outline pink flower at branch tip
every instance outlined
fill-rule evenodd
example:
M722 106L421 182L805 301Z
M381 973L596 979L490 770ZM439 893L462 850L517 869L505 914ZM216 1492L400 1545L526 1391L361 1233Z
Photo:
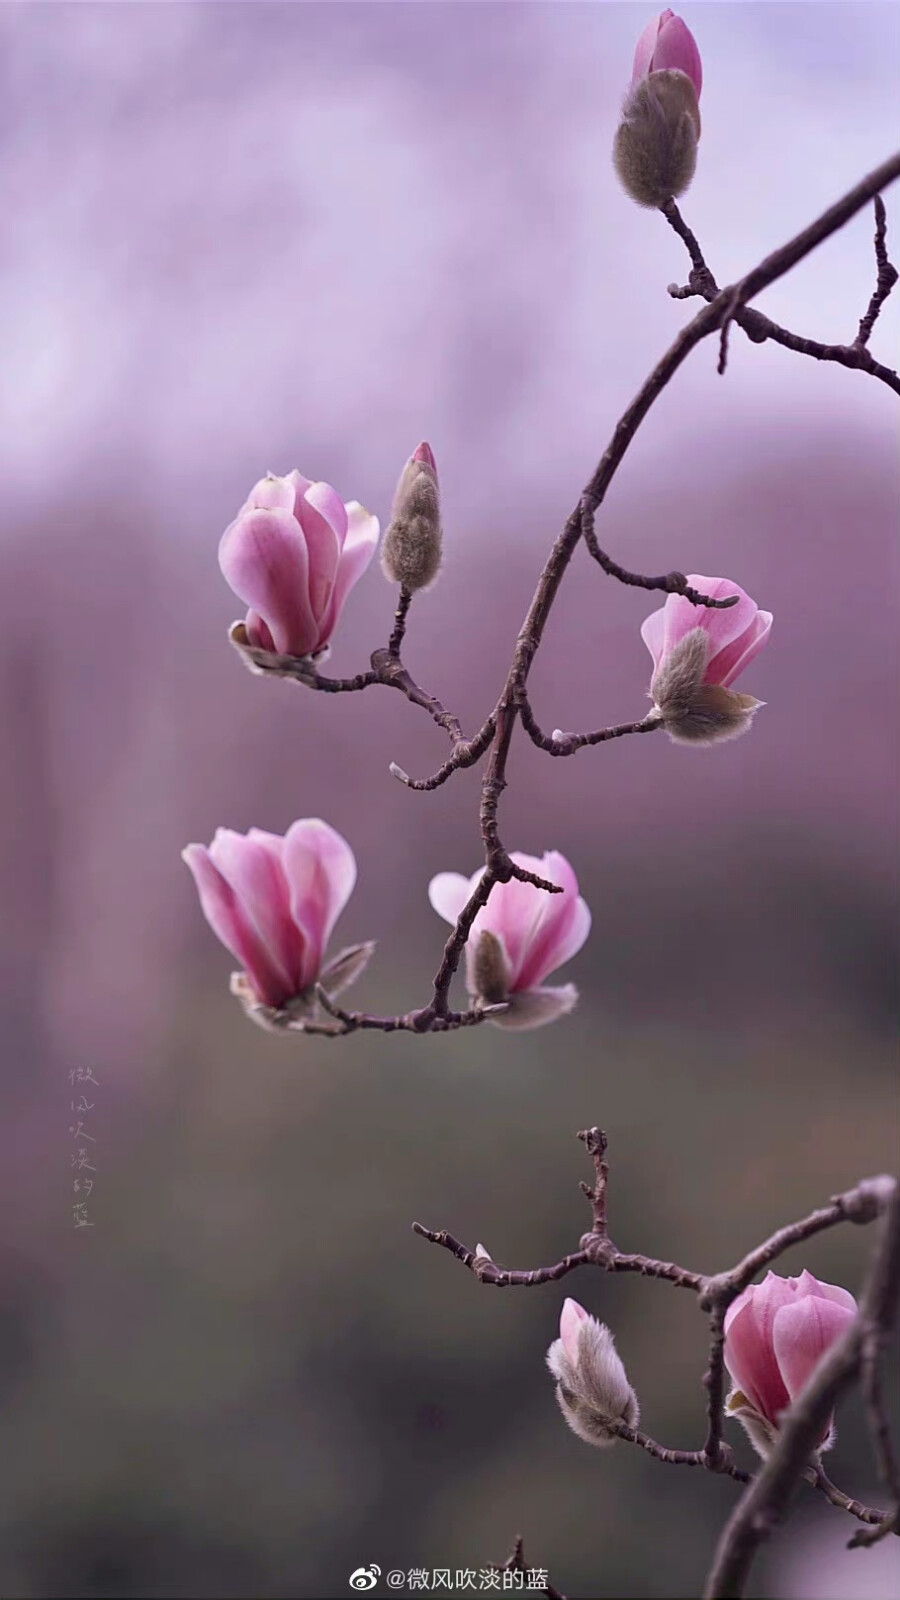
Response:
M712 743L745 732L762 703L754 697L734 692L730 686L763 649L771 631L773 614L762 610L735 582L691 573L686 582L697 591L717 600L737 595L737 604L724 610L695 606L682 595L669 595L664 606L646 619L640 631L655 664L649 692L664 726L674 739L694 743Z
M683 20L670 9L666 9L648 23L638 41L635 53L632 80L632 86L655 71L677 70L684 72L691 80L698 100L702 89L702 65L699 50L692 34Z
M250 607L245 621L248 643L258 648L296 657L318 656L325 650L334 632L347 596L369 565L377 545L380 524L356 501L345 503L329 484L307 480L296 469L284 477L270 475L259 481L219 542L219 564L229 586Z
M783 1278L770 1271L761 1284L751 1285L739 1295L726 1312L724 1359L734 1384L726 1404L727 1412L740 1419L758 1452L764 1457L771 1451L781 1416L804 1388L827 1350L839 1339L858 1312L854 1297L844 1288L821 1282L806 1270L797 1278ZM832 1421L829 1417L818 1449L828 1448L833 1441Z
M332 994L356 977L371 953L372 945L354 947L323 968L324 953L330 934L356 883L356 861L347 841L319 818L295 821L283 837L252 827L246 835L224 828L218 829L210 847L190 843L182 853L199 891L201 907L214 933L242 965L243 973L235 991L250 1002L276 1011L300 1001L299 1011L308 1008L316 983L321 980Z
M482 1005L506 1003L507 1010L490 1019L501 1027L530 1030L570 1012L578 999L575 986L545 987L542 981L581 949L592 925L590 911L578 892L577 878L567 859L553 850L540 858L517 852L511 853L514 864L560 886L563 892L557 895L516 879L494 886L489 900L474 919L466 948L468 992ZM470 878L451 872L439 873L429 884L429 900L437 913L454 925L482 877L483 868Z

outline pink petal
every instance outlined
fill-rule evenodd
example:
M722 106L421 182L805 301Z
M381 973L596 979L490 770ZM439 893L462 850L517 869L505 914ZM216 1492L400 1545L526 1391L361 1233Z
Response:
M213 861L208 850L203 845L191 844L181 853L194 878L204 915L215 934L245 970L261 1002L277 1008L292 996L293 990L250 921L235 892Z
M246 836L221 827L217 831L209 852L214 863L232 887L245 912L267 950L273 963L283 975L285 985L292 995L302 991L307 967L307 939L292 919L287 882L282 863L283 840L255 829Z
M671 9L666 9L651 20L646 26L639 37L635 52L633 67L632 84L647 76L651 69L654 53L661 27L675 16Z
M331 827L319 819L306 819L295 822L285 834L283 861L289 887L292 918L308 937L307 983L313 982L320 969L325 948L335 923L350 896L356 881L355 857L347 841Z
M829 1300L854 1312L858 1310L856 1300L852 1294L841 1286L832 1285L817 1279L805 1269L798 1281L798 1294L806 1294Z
M703 627L708 634L710 642L710 671L718 654L734 640L742 637L753 624L758 610L755 602L736 584L731 580L690 573L687 582L700 593L716 599L738 595L738 604L728 609L714 609L693 606L684 596L670 596L666 603L666 650L670 648L695 627ZM706 681L719 681L708 676Z
M642 639L650 651L654 664L654 669L658 666L665 647L665 607L661 607L645 619L640 630Z
M247 503L247 509L281 510L294 511L294 492L290 478L282 477L271 474L254 485Z
M805 1386L824 1354L842 1335L854 1320L856 1310L832 1300L809 1294L777 1310L773 1326L773 1349L786 1390L792 1401Z
M368 567L377 547L379 532L378 518L370 514L355 500L346 505L348 525L331 599L320 624L319 649L329 641L339 620L341 611L349 593Z
M319 514L324 517L335 534L342 548L348 527L347 509L339 494L328 484L322 481L309 483L303 494L302 499L298 498L296 512L299 521L303 521L304 508L308 505L313 505Z
M532 885L514 879L494 887L488 904L477 916L473 925L473 934L487 928L502 941L509 962L512 991L521 986L521 967L526 959L534 928L541 912L541 901L545 892ZM517 852L512 856L517 864L536 873L540 873L542 864L540 859Z
M293 510L296 517L299 503L311 486L312 480L307 479L298 469L293 469L286 477L286 481L292 485L294 493L294 498L289 509Z
M758 611L753 624L746 634L718 653L710 662L707 674L707 681L718 683L727 688L764 648L771 630L773 619L772 612Z
M437 914L452 924L456 923L461 912L475 888L482 874L480 870L470 879L458 873L450 872L443 872L432 878L428 890L429 901Z
M247 613L245 623L249 643L254 646L271 652L275 651L274 641L268 626L255 610L250 609Z
M432 450L430 446L427 442L423 441L416 448L411 459L415 462L422 463L428 466L437 477L436 461Z
M579 898L577 878L568 861L557 852L548 852L536 870L542 876L563 886L564 894L551 896L540 890L534 890L541 898L514 989L526 989L536 986L580 949L588 935L591 922L590 912L585 902Z
M589 1315L583 1307L573 1299L567 1298L564 1302L560 1318L560 1337L566 1354L571 1364L577 1366L581 1325L589 1320Z
M219 548L219 564L228 584L267 624L278 652L304 656L315 649L318 631L308 600L308 559L306 541L294 517L288 511L249 511L232 523L223 536Z
M553 925L541 928L532 945L526 970L522 969L521 988L533 987L561 967L581 949L589 936L592 920L590 909L582 897L576 897L574 902L566 895L567 915Z
M764 1321L756 1318L754 1301L741 1296L729 1309L730 1319L726 1317L725 1364L736 1385L746 1396L748 1401L772 1424L790 1402Z
M682 70L691 80L699 99L702 87L702 65L699 50L692 34L682 19L670 11L662 14L658 36L653 54L651 71L673 69Z
M327 612L331 599L347 527L347 515L342 501L333 489L325 483L311 483L302 497L298 496L295 515L302 528L309 554L309 591L311 608L318 625Z

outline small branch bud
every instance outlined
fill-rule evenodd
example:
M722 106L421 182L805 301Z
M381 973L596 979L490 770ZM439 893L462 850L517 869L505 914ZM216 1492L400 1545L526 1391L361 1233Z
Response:
M433 453L427 443L421 443L407 463L399 482L394 501L391 521L382 544L381 563L385 576L411 594L430 585L439 573L442 545L438 480Z

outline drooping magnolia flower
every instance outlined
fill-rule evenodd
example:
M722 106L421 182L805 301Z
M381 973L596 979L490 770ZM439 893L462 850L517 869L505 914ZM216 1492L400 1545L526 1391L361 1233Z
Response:
M602 1447L614 1443L617 1436L612 1425L619 1422L635 1429L639 1418L639 1406L608 1327L589 1315L579 1303L567 1297L560 1318L560 1335L547 1352L547 1365L557 1384L556 1394L562 1413L572 1430L586 1442Z
M295 470L284 477L271 475L259 481L220 541L218 562L230 587L250 607L245 622L246 642L257 648L295 657L318 656L331 639L348 594L370 563L378 541L379 521L354 500L346 504L329 484L309 481Z
M770 1271L762 1283L748 1287L729 1307L725 1319L725 1362L734 1384L726 1403L727 1412L740 1420L758 1451L764 1458L772 1449L780 1418L807 1383L825 1352L840 1338L857 1313L855 1298L844 1288L821 1282L806 1270L797 1278L783 1278ZM828 1448L834 1439L830 1417L817 1449Z
M688 576L688 584L699 592L717 599L738 595L738 604L725 610L695 606L682 595L669 595L664 606L645 620L640 632L655 662L649 693L668 732L674 740L705 744L737 736L747 730L762 701L731 690L730 685L764 647L772 627L772 614L761 610L739 586L729 580L694 574Z
M516 851L510 857L515 864L562 887L562 894L551 894L531 884L516 879L494 886L489 901L474 918L466 949L468 989L477 1002L487 1005L508 1002L508 1010L490 1019L500 1027L530 1029L552 1021L572 1010L578 998L575 986L543 987L543 979L573 956L585 943L592 920L586 903L578 894L578 883L572 867L561 854L552 850L539 859ZM450 923L455 923L481 878L483 868L469 879L458 873L439 873L429 884L429 898L434 909Z
M625 190L640 206L661 207L687 189L694 174L701 127L699 97L702 86L702 68L698 47L685 23L668 8L648 23L637 44L631 86L625 100L613 152L615 167Z
M256 1021L272 1021L265 1013L286 1011L298 1018L312 1013L315 985L319 982L334 995L357 977L375 948L369 943L344 951L327 966L323 966L324 952L334 925L356 882L356 862L349 844L330 826L317 818L295 821L283 837L253 828L245 835L220 827L210 847L192 843L181 853L194 878L205 917L220 940L242 965L242 973L233 975L232 988Z
M429 443L421 442L406 465L396 490L391 520L384 538L381 557L382 567L389 580L412 592L431 585L440 570L442 543L438 479L435 459Z
M685 22L670 9L666 9L648 23L638 41L635 52L632 80L633 86L651 73L673 69L681 71L690 78L698 100L702 89L702 63L696 42Z

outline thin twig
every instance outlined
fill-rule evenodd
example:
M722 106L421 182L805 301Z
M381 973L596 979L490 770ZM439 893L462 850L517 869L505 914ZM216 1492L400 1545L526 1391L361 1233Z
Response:
M734 595L719 599L708 596L690 586L685 575L675 571L660 576L650 577L634 573L622 567L599 547L594 529L595 508L587 499L582 507L582 528L584 540L589 552L606 573L625 585L682 596L696 606L712 609L729 609L736 605L739 597Z
M543 732L536 720L527 695L524 691L518 705L523 727L534 744L554 757L570 756L582 748L613 740L630 734L654 731L663 726L662 720L652 712L640 721L612 726L587 734L564 733L556 730L551 736Z
M862 348L866 346L882 306L898 280L898 271L889 260L886 242L887 221L886 210L881 195L875 195L874 202L876 227L874 243L877 273L876 286L866 312L861 320L853 347Z

